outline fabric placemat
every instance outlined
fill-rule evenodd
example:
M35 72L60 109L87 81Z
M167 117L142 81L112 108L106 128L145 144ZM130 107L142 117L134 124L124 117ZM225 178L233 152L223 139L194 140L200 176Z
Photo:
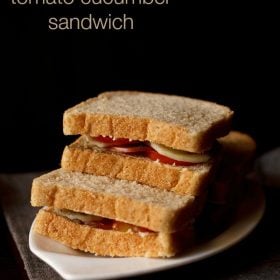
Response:
M9 229L22 259L24 263L24 266L28 276L32 280L41 280L45 279L60 280L63 279L50 267L30 252L28 244L28 236L31 225L38 209L31 207L30 202L30 197L31 183L34 177L38 176L38 173L24 173L22 174L13 174L9 175L3 174L0 175L0 195L3 212L5 218Z

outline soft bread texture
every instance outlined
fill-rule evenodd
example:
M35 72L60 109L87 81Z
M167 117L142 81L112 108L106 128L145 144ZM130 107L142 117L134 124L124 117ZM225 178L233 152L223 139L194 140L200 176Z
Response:
M180 229L196 216L197 212L201 209L200 201L192 196L183 196L170 192L161 190L144 185L140 185L135 182L131 182L124 180L118 180L107 177L90 175L77 172L71 172L59 169L34 179L32 186L31 199L32 206L52 206L59 209L67 209L79 212L96 215L125 222L150 229L154 231L169 232L174 232Z
M193 236L193 232L191 228L187 228L186 230L171 234L167 233L155 233L141 234L129 232L122 232L110 230L97 229L89 226L76 223L62 216L57 215L53 212L41 209L37 215L34 223L33 230L37 233L49 237L66 245L74 249L78 249L83 251L92 253L96 255L107 256L125 256L130 257L134 256L153 257L169 257L173 256L178 252L185 248L187 244L191 242Z
M64 134L68 135L83 134L87 134L93 137L101 135L110 136L117 138L127 138L135 140L148 141L168 146L176 149L194 152L202 152L210 149L215 139L225 135L229 132L233 112L227 107L210 102L178 96L161 94L139 92L133 91L115 91L101 94L97 97L88 100L79 104L74 107L69 109L64 113L63 124Z
M188 194L197 196L205 192L208 183L211 181L218 159L215 158L206 163L198 164L186 167L174 166L153 161L146 157L139 157L106 151L90 144L87 137L82 136L72 144L65 147L62 157L61 164L62 168L69 171L75 171L121 179L137 182L181 194Z

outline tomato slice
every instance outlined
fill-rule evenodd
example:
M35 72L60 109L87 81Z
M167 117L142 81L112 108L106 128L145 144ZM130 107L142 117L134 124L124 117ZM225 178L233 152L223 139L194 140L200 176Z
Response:
M108 136L100 136L93 138L94 140L105 144L106 146L110 151L123 153L131 155L146 156L150 158L150 159L154 161L158 161L162 163L167 164L179 166L186 166L193 165L194 163L182 161L175 160L159 153L155 150L143 142L137 141L138 140L129 141L129 139L125 138L120 138L114 139Z
M174 163L177 166L188 166L193 165L193 163L181 161L174 160L165 156L160 154L156 151L151 148L147 150L147 155L150 159L155 161L157 160L162 163L167 164L173 165Z
M87 223L85 224L91 226L92 226L92 227L106 230L110 230L112 229L113 221L113 220L105 218L101 219L100 221L96 221L94 220Z
M134 228L133 231L139 233L139 232L144 233L151 233L155 232L151 230L143 227L137 226L132 227Z
M124 232L126 232L130 230L133 232L138 233L140 232L145 233L150 233L154 232L150 230L149 229L138 226L137 226L123 222L113 220L105 218L103 218L99 221L94 220L86 223L85 222L86 225L91 226L95 228L106 230L114 230Z
M122 232L126 232L131 231L135 233L140 233L138 232L145 233L152 233L153 231L146 228L130 224L123 222L118 221L114 221L112 228L114 230L120 231Z
M104 143L108 145L108 147L111 146L117 146L132 145L139 144L139 141L135 140L130 141L129 139L125 138L118 138L114 139L108 136L97 136L99 137L94 137L93 139L100 142Z

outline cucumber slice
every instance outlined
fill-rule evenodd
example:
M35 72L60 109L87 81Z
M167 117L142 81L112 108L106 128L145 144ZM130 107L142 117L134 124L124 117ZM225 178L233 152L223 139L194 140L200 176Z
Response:
M79 220L83 222L84 223L88 223L90 222L95 221L97 222L102 220L103 218L98 216L86 214L84 213L75 212L70 210L63 209L55 209L55 212L59 215L64 216L71 220Z
M90 145L99 147L100 148L106 148L110 146L109 144L98 141L89 136L87 136L88 143L90 143Z
M151 143L150 146L160 154L174 160L187 162L194 163L202 163L207 161L210 159L210 155L206 153L199 154L197 153L192 153L185 151L175 149L167 147L163 145L159 144Z

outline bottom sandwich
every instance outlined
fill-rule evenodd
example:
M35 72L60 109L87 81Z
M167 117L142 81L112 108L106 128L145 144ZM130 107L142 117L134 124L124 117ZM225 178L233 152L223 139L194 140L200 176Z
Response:
M170 192L123 180L112 179L107 177L90 175L77 172L72 172L59 169L34 179L32 187L31 205L45 207L40 210L35 220L34 227L35 232L51 238L73 248L103 256L134 256L157 257L171 257L185 248L192 240L192 226L194 219L199 213L203 200L188 195L183 196Z
M174 233L155 232L139 227L124 223L89 215L82 214L83 218L80 218L81 214L70 211L63 211L50 208L43 208L38 212L34 225L34 231L42 235L49 237L66 245L74 249L77 249L97 255L106 256L121 256L166 257L170 257L181 251L192 243L193 235L193 231L191 226Z

